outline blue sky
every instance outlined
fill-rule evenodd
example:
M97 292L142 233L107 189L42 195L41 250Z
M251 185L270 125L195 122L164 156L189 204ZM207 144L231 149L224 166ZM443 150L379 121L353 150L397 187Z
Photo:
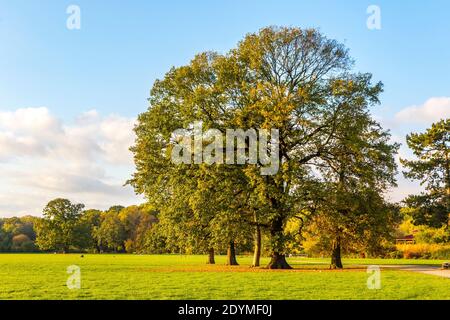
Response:
M445 98L450 97L450 2L445 0L423 1L332 1L328 0L310 1L243 1L144 1L82 0L60 1L0 0L0 131L7 138L23 129L1 128L1 118L22 120L20 110L31 107L45 124L56 121L59 127L68 132L67 139L74 139L73 135L81 135L77 122L88 113L92 123L105 129L101 144L123 143L127 138L117 141L110 137L109 125L124 125L146 109L149 91L155 79L162 77L171 66L186 64L198 51L213 50L224 53L235 45L245 34L269 25L316 27L329 37L345 43L356 61L355 70L373 73L374 79L382 81L385 85L381 106L373 110L373 114L387 127L391 129L397 141L412 130L420 130L430 125L434 119L429 110L449 113L450 106ZM21 184L10 176L8 183L0 181L0 192L7 189L0 198L0 215L21 214L39 209L48 199L38 196L48 191L36 187L34 205L8 204ZM110 186L126 179L133 167L125 161L110 161L106 155L104 163L97 163L98 167L104 167L98 181ZM0 146L0 171L7 176L19 171L26 177L25 166L42 161L44 167L48 167L48 157L20 153L2 162ZM81 30L66 29L66 8L73 3L81 8ZM380 6L382 30L370 30L366 27L367 7L372 4ZM112 200L104 193L97 202L73 190L63 194L92 205L107 206ZM114 197L128 204L136 200L128 190L123 198ZM403 194L414 185L405 183ZM56 163L66 158L51 158ZM76 176L85 169L73 172Z

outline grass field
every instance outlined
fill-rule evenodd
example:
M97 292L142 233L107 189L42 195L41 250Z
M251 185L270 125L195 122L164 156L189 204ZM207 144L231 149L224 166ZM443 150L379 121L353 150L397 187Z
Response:
M275 271L247 267L251 261L251 257L238 257L241 266L231 267L224 266L225 257L216 257L216 265L210 266L205 264L206 256L134 255L86 255L82 258L79 254L60 255L50 254L0 254L0 299L201 299L450 299L450 280L435 276L396 270L382 270L381 274L382 288L378 290L368 290L366 283L369 275L363 265L410 264L430 264L439 265L443 261L431 260L390 260L356 259L343 260L347 269L340 271L327 271L328 259L291 258L289 262L296 268L291 271ZM71 265L78 265L81 271L81 289L69 290L65 284L69 276L66 268Z

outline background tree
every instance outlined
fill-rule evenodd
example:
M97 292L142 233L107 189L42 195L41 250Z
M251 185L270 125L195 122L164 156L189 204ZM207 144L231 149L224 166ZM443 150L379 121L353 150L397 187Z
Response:
M32 239L30 239L27 235L23 234L19 234L12 237L12 245L11 250L15 252L31 252L36 251L36 248L34 243Z
M383 192L389 187L395 186L396 166L394 156L398 149L398 144L389 144L390 134L384 130L372 119L365 109L354 103L346 108L347 115L342 114L339 120L340 124L336 129L334 133L335 138L333 143L322 156L326 165L317 166L324 179L324 190L327 190L321 203L323 217L319 219L334 236L331 253L331 268L342 268L341 253L341 242L344 237L344 233L355 242L368 236L369 230L376 231L383 235L382 228L389 230L389 210L384 209L387 205L383 197ZM381 228L375 229L381 224Z
M407 144L417 158L417 160L411 160L401 159L401 163L409 170L404 172L405 177L407 178L420 180L422 185L426 185L426 191L418 195L411 195L404 200L408 206L415 209L412 215L416 224L427 225L434 227L449 226L450 220L450 156L449 152L450 148L450 119L446 119L434 124L423 133L413 133L407 136Z
M84 210L80 219L80 233L83 239L82 240L83 244L82 247L86 249L91 250L95 252L100 252L101 250L96 240L95 235L102 222L102 211L94 209Z
M43 211L44 218L37 223L36 228L37 233L36 244L42 250L56 250L65 253L69 251L71 245L78 245L80 227L79 220L81 216L84 205L82 204L72 204L69 200L59 198L49 202Z
M12 242L12 234L9 232L4 230L3 227L4 222L1 219L0 221L0 251L3 252L7 252L11 250Z
M24 216L22 217L17 217L7 218L3 219L3 230L7 232L12 234L13 236L21 234L25 235L31 240L35 240L36 234L34 228L34 224L37 218L30 216Z
M125 228L118 216L119 212L113 208L112 210L109 210L103 214L102 221L99 228L94 232L94 236L98 246L101 248L101 251L108 251L119 252L124 251L125 247L126 235Z
M417 210L413 208L403 207L400 211L401 216L402 220L399 224L397 230L397 238L403 238L408 235L414 235L415 243L420 244L443 244L450 243L450 232L448 231L448 227L444 225L438 228L431 227L427 225L415 225L413 215L417 214Z
M126 246L125 250L130 253L135 252L142 252L145 244L145 235L147 232L158 220L156 217L156 212L153 208L149 206L142 205L140 206L131 206L124 208L120 211L118 216L124 228L126 241Z
M303 238L306 249L309 253L324 255L331 255L330 269L343 268L342 257L344 253L357 255L361 257L373 257L384 256L394 238L395 228L399 221L398 209L394 206L387 203L382 196L372 189L349 190L345 192L332 188L328 190L325 200L317 213L310 216L305 222Z
M7 252L5 251L20 252L33 252L37 250L35 243L34 243L36 238L35 225L39 218L30 216L24 216L22 217L13 217L0 219L0 251Z

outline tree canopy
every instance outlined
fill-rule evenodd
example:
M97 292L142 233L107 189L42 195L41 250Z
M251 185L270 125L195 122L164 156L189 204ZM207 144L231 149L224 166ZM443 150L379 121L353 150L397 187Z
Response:
M416 160L401 159L401 163L408 169L404 173L405 177L412 179L420 180L422 185L425 185L426 191L418 195L410 195L405 201L408 206L415 209L413 216L416 223L427 225L434 227L449 226L450 222L450 156L449 152L450 148L450 119L438 121L423 133L413 133L407 136L407 144L417 158Z
M68 252L71 245L77 245L82 238L80 235L81 227L79 222L84 206L83 204L72 204L69 200L59 198L49 202L43 211L44 219L38 221L37 228L37 245L42 249L47 250L52 249L64 252Z
M268 268L290 268L285 259L286 248L285 223L311 202L309 185L314 181L326 181L325 172L332 169L334 159L341 156L354 163L365 157L364 166L350 168L349 174L356 176L367 175L373 164L383 181L393 181L392 161L396 147L387 142L389 136L370 117L368 108L379 102L378 97L383 88L381 83L372 84L370 74L352 73L352 61L346 48L336 41L327 38L315 29L307 29L270 27L248 35L236 47L224 55L214 52L200 53L188 65L171 69L162 80L157 80L151 90L149 110L140 115L135 130L137 138L133 148L136 170L130 182L138 193L145 194L148 200L161 208L180 208L182 214L208 220L205 216L224 217L226 226L231 226L230 222L237 221L242 225L252 222L265 228L269 237L269 247L272 258ZM193 164L172 163L170 155L174 145L173 132L181 128L192 131L193 123L201 121L204 130L215 129L224 132L228 129L278 129L279 143L269 142L269 149L276 150L280 165L275 175L261 175L262 163L234 165L224 163L206 164L194 158ZM214 186L209 197L210 208L207 213L197 202L205 203L197 194L202 185ZM350 128L353 136L369 138L369 143L349 137L349 124L356 124ZM227 204L224 208L216 203L215 198ZM248 218L256 212L258 222ZM371 181L378 180L374 174ZM183 205L175 206L179 202Z

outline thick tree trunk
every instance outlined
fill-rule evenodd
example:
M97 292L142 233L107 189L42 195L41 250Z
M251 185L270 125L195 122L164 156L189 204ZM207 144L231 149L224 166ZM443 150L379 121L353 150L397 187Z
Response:
M343 267L341 257L341 240L340 235L337 235L336 239L333 241L332 250L331 262L330 269L342 269Z
M255 228L255 235L254 254L252 267L258 267L260 266L261 246L261 230L259 225L258 224Z
M287 263L285 255L277 252L274 252L272 255L271 261L267 267L269 269L292 269L292 267Z
M286 259L285 254L282 253L284 248L283 233L283 221L281 216L273 221L270 230L272 241L272 257L267 267L269 269L292 269L292 267L287 263Z
M207 264L215 264L215 257L214 248L210 248L208 251L208 259Z
M236 258L235 246L234 241L230 241L228 246L227 255L227 265L239 265Z

